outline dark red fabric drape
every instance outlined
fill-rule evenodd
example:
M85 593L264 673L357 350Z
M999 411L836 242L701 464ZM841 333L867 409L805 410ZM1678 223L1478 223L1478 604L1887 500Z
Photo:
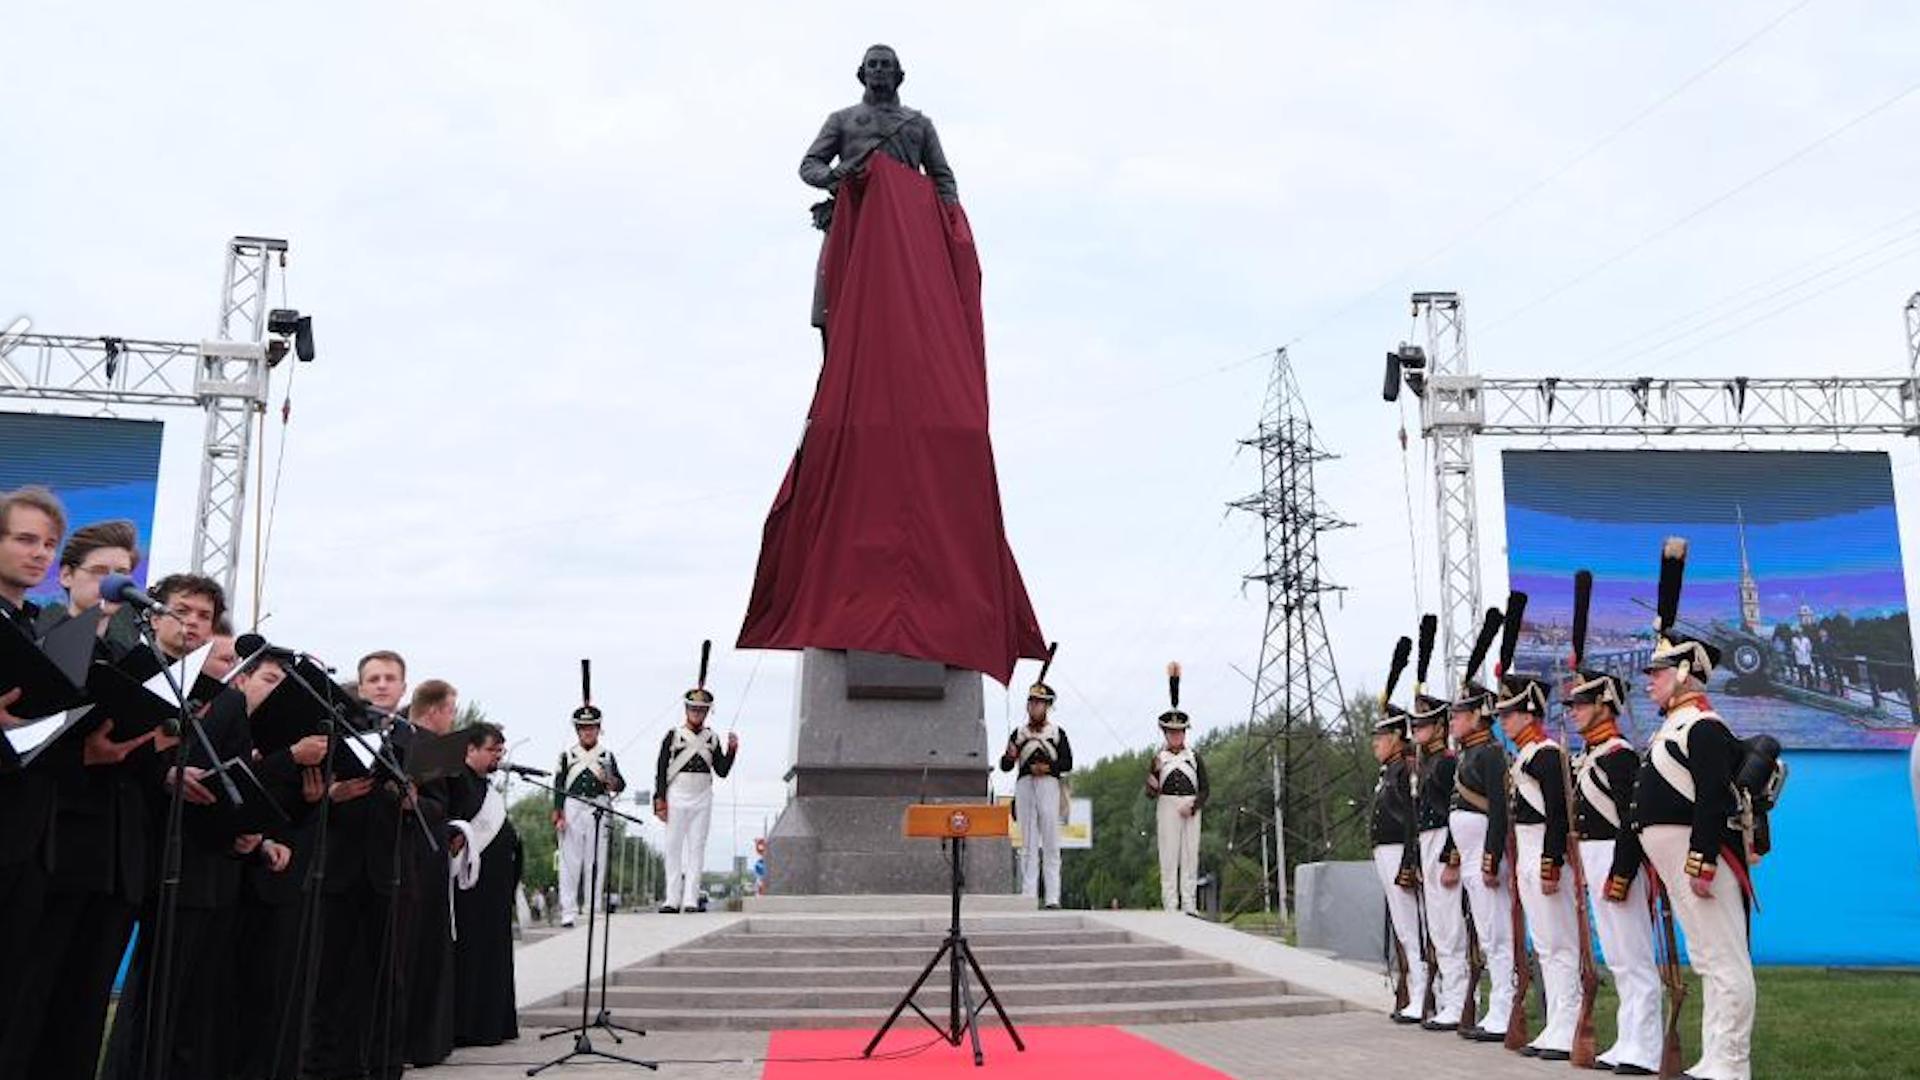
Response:
M863 649L935 660L1009 681L1016 659L1044 656L1043 636L1005 535L989 431L979 263L964 210L937 200L931 181L881 154L874 154L863 182L841 187L825 253L829 346L805 435L770 510L739 648Z

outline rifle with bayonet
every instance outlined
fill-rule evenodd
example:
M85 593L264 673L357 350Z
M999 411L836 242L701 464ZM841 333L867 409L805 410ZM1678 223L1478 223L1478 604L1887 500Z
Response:
M1510 916L1513 947L1513 976L1515 992L1505 1032L1504 1046L1510 1050L1519 1050L1529 1043L1526 999L1532 983L1533 951L1527 937L1525 918L1518 879L1517 822L1515 815L1518 799L1509 773L1508 784L1506 850L1510 896ZM1510 670L1517 648L1527 597L1524 592L1510 592L1504 619L1500 656L1495 671L1497 681Z
M1571 740L1572 730L1563 704L1562 782L1567 818L1567 862L1572 871L1578 939L1581 998L1570 1055L1571 1064L1577 1068L1593 1068L1597 1056L1594 1016L1598 985L1590 934L1590 903L1580 841L1572 776ZM1581 569L1575 576L1570 664L1574 683L1579 681L1587 629L1593 581L1591 571Z

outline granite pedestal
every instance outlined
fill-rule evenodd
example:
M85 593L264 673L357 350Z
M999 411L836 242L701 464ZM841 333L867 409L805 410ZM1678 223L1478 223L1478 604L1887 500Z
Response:
M1372 861L1305 863L1296 868L1294 879L1298 947L1324 951L1345 960L1380 963L1385 953L1385 899L1377 871Z
M768 837L767 880L768 895L872 894L943 894L949 890L950 865L939 841L907 840L901 833L905 808L913 802L983 802L989 798L988 776L998 761L989 757L981 674L905 658L809 648L803 654L798 676L789 773L789 801ZM1009 843L1003 839L971 839L967 846L967 892L1009 894L1013 888Z

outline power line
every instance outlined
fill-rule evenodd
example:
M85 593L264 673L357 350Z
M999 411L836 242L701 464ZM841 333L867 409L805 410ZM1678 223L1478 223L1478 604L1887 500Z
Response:
M1816 271L1759 298L1738 305L1730 312L1705 319L1699 327L1679 333L1644 349L1622 354L1622 350L1698 319L1758 290L1771 286L1845 251L1866 240L1920 217L1919 207L1857 235L1837 246L1795 264L1776 274L1725 293L1708 303L1618 342L1583 359L1576 368L1597 374L1617 370L1625 360L1653 351L1725 319L1731 313L1748 309L1792 291L1920 233L1920 229L1910 230L1839 261L1826 269ZM1607 357L1616 358L1610 363L1600 363Z
M1547 187L1593 157L1727 63L1792 15L1810 5L1815 0L1798 0L1720 55L1550 172L1531 183L1437 247L1403 266L1393 274L1285 342L1282 347L1294 345L1343 318L1367 301L1403 281L1413 272L1445 255L1528 201Z
M1479 331L1483 334L1496 327L1509 323L1609 269L1634 254L1668 236L1789 167L1808 155L1897 104L1920 89L1920 82L1915 82L1792 152L1744 180L1712 197L1679 217L1513 310L1493 320Z

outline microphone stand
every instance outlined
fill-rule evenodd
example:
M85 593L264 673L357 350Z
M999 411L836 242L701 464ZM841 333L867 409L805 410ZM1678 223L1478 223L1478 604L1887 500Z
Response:
M325 709L328 715L321 721L329 742L323 762L323 791L313 859L306 882L299 944L296 948L296 966L305 957L304 985L300 997L300 1032L296 1054L296 1075L304 1075L311 1046L311 1029L324 924L321 916L332 804L331 789L336 776L335 751L343 734L368 754L371 760L404 780L405 772L384 745L369 744L364 732L347 719L342 705L316 689L300 671L298 662L287 667L288 676ZM412 814L431 851L441 848L416 806ZM392 914L390 910L386 952L393 951ZM282 1045L291 1017L283 1014L280 1037ZM368 707L378 718L399 719L396 715ZM388 1028L396 995L388 993ZM320 664L320 660L303 654L298 658ZM383 959L383 965L392 965L390 957ZM396 819L396 832L401 828L400 819ZM396 860L400 849L396 836ZM292 1008L294 998L289 998L288 1008Z
M376 970L372 1000L378 1008L384 996L384 1006L381 1010L380 1047L377 1060L371 1060L373 1075L385 1076L392 1063L394 1017L401 1004L401 995L395 991L404 988L404 977L401 973L401 919L403 870L406 855L401 836L409 811L418 826L431 854L442 850L419 807L418 788L398 765L398 758L390 752L399 723L413 724L398 714L363 705L363 709L388 725L389 736L378 745L370 745L350 723L346 728L349 738L376 755L378 762L399 777L402 786L400 793L401 810L394 822L392 867L390 872L387 916L383 930L380 962Z
M599 897L592 896L592 882L599 880L600 840L605 816L610 814L638 825L644 825L643 819L612 808L610 798L604 802L583 798L533 778L526 778L528 784L591 807L594 821L594 839L589 874L588 918L580 1025L559 1029L540 1035L541 1040L565 1034L574 1034L573 1048L562 1056L526 1071L530 1077L553 1067L569 1063L573 1058L585 1056L623 1063L657 1071L659 1063L626 1057L595 1048L588 1033L595 1028L604 1029L617 1044L621 1041L615 1030L642 1036L647 1032L613 1023L606 1007L606 975L610 922L602 938L601 1006L598 1017L588 1019L593 984L593 950L597 907L604 907L608 891L606 882L600 882Z
M295 948L294 969L302 979L301 993L288 997L276 1035L273 1076L282 1077L281 1064L297 1001L300 1018L293 1075L305 1076L311 1044L313 1005L317 992L319 957L323 939L322 911L328 854L331 789L335 779L335 753L339 737L338 732L346 723L338 704L318 692L300 671L297 663L286 666L287 676L324 707L327 713L320 722L328 743L322 766L322 791L312 853L303 890L300 925Z
M183 811L189 737L198 743L221 779L224 790L235 807L242 804L241 796L188 702L187 695L172 672L172 662L160 648L151 626L151 612L142 611L136 623L142 642L161 663L161 671L176 700L177 716L172 722L178 736L167 773L172 779L163 844L163 869L152 942L152 962L147 971L146 1000L141 1056L141 1075L164 1080L170 1057L173 1031L170 977L177 926L178 894L181 880Z

